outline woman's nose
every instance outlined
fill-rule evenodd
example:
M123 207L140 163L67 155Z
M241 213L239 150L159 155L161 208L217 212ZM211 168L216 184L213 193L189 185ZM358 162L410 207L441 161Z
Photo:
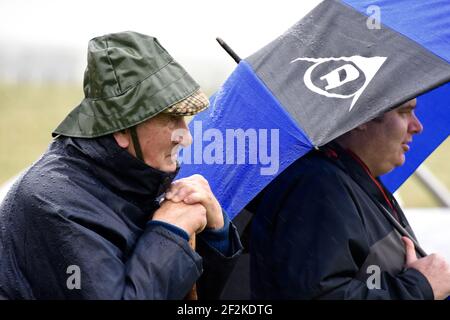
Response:
M415 114L416 113L413 113L412 122L411 120L410 127L410 131L414 133L414 134L418 134L422 132L423 130L423 126L422 124Z

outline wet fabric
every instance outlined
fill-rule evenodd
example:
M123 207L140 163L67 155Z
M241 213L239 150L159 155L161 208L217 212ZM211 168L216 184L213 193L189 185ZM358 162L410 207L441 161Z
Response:
M269 91L256 76L249 65L244 60L239 65L220 90L212 97L209 109L196 116L189 124L190 131L193 137L193 142L191 146L183 149L180 158L182 165L178 178L185 177L200 172L209 182L212 190L231 219L262 189L277 175L296 159L302 156L312 148L312 144L300 128L295 123Z
M421 0L342 0L342 2L354 8L364 15L370 16L375 13L374 8L379 9L382 26L386 26L411 39L438 56L450 62L450 53L447 42L450 38L450 22L448 18L450 15L450 2L443 0L434 0L425 2Z
M185 99L192 96L196 97L204 95L199 91L199 86L191 76L173 58L162 46L156 38L134 32L129 31L104 35L90 40L88 48L88 63L84 77L84 90L85 98L61 123L51 135L59 135L89 138L98 137L134 126L152 117ZM203 110L208 104L197 98L190 103L186 103L190 108L184 112L190 115Z
M394 192L440 143L446 139L450 132L450 110L447 102L449 94L450 67L447 54L450 50L447 28L439 29L450 24L447 14L439 14L439 6L446 13L449 5L445 1L434 0L425 4L435 9L419 10L424 5L414 0L412 8L416 8L417 12L408 10L399 20L397 2L385 0L373 1L382 7L382 28L368 28L368 18L365 12L368 1L362 0L347 1L325 0L292 27L273 41L240 62L236 69L211 100L212 110L207 114L195 117L192 126L199 120L203 128L212 128L224 133L229 129L241 128L247 132L251 129L279 129L279 145L269 141L269 146L279 150L279 170L274 170L261 174L257 169L264 166L258 161L250 162L251 156L258 158L261 154L247 146L240 152L246 159L227 163L205 162L202 148L190 152L199 156L185 165L180 175L196 172L208 176L230 217L234 217L272 180L297 159L314 147L320 147L352 129L419 95L417 113L424 126L424 132L415 138L410 150L406 155L406 165L396 169L386 177L382 177L390 191ZM418 31L421 27L415 20L416 14L422 22L428 21L427 32ZM213 141L215 134L210 134L203 145L208 152L209 141L219 144L225 143ZM385 6L388 25L383 24ZM404 8L406 1L399 1Z
M252 224L250 248L251 257L250 262L251 297L257 299L433 299L433 292L426 278L419 272L413 269L404 270L405 249L400 235L382 212L382 207L398 218L401 225L415 238L406 218L393 197L386 189L380 189L356 159L335 144L330 155L327 150L311 152L291 165L261 193ZM379 281L374 280L374 272L378 272Z
M10 299L183 299L196 280L199 280L198 291L201 298L216 299L241 247L234 227L230 225L230 256L226 257L210 246L200 233L197 242L197 253L192 250L184 238L162 226L146 223L159 206L156 200L170 184L175 175L156 170L133 157L125 150L119 147L111 136L94 139L59 138L52 143L49 149L13 186L0 208L0 295ZM80 289L70 287L72 272L78 267L80 278Z
M367 28L367 17L339 1L328 0L323 2L305 17L278 38L246 59L250 64L255 73L271 91L287 112L306 133L316 147L324 145L342 134L398 105L449 81L450 77L450 64L420 45L389 28L371 29Z
M450 39L450 2L440 0L432 1L410 0L344 0L343 2L353 7L364 15L374 14L374 9L379 10L382 24L413 40L440 58L450 62L450 51L449 47ZM447 102L450 92L450 85L446 84L418 98L418 107L416 113L425 129L420 135L415 138L407 155L407 161L405 165L382 177L383 181L391 191L397 190L401 185L415 170L450 134L450 107Z

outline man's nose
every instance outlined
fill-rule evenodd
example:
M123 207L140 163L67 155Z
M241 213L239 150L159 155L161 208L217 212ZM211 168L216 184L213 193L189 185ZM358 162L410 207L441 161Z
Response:
M192 144L193 139L191 134L188 128L186 128L182 137L182 141L179 143L184 147L186 147Z
M192 142L192 136L186 123L185 120L182 120L179 126L176 130L173 131L172 136L172 141L183 146L184 147L189 146Z
M415 134L418 134L422 132L423 130L423 126L422 124L415 114L416 113L413 113L412 120L410 124L410 131Z

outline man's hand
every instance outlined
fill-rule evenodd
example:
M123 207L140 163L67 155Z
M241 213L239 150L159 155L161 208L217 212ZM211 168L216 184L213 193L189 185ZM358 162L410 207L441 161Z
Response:
M420 259L417 258L413 242L408 237L401 237L405 245L406 255L406 267L415 269L422 273L426 277L432 288L436 300L441 300L447 298L450 294L450 265L446 262L444 258L436 254L432 254Z
M164 201L159 209L155 211L153 215L152 220L162 221L176 226L182 229L188 233L189 237L192 237L192 235L201 232L205 228L206 224L206 211L205 207L201 204L197 204L189 205L182 202L177 203L170 201Z
M208 181L202 176L197 174L189 177L174 181L166 193L165 198L176 203L184 202L186 204L201 204L206 208L207 220L206 228L219 229L223 227L224 223L221 206L211 190Z

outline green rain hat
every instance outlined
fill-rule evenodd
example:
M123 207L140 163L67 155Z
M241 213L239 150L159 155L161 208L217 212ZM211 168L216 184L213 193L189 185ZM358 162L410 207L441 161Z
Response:
M156 38L129 31L119 33L109 34L94 38L89 42L87 67L84 76L84 91L85 97L79 105L73 110L68 115L52 133L54 137L58 135L87 138L94 138L132 127L162 112L182 116L193 115L207 108L209 102L205 94L200 91L199 86L195 81L170 55L161 45Z

